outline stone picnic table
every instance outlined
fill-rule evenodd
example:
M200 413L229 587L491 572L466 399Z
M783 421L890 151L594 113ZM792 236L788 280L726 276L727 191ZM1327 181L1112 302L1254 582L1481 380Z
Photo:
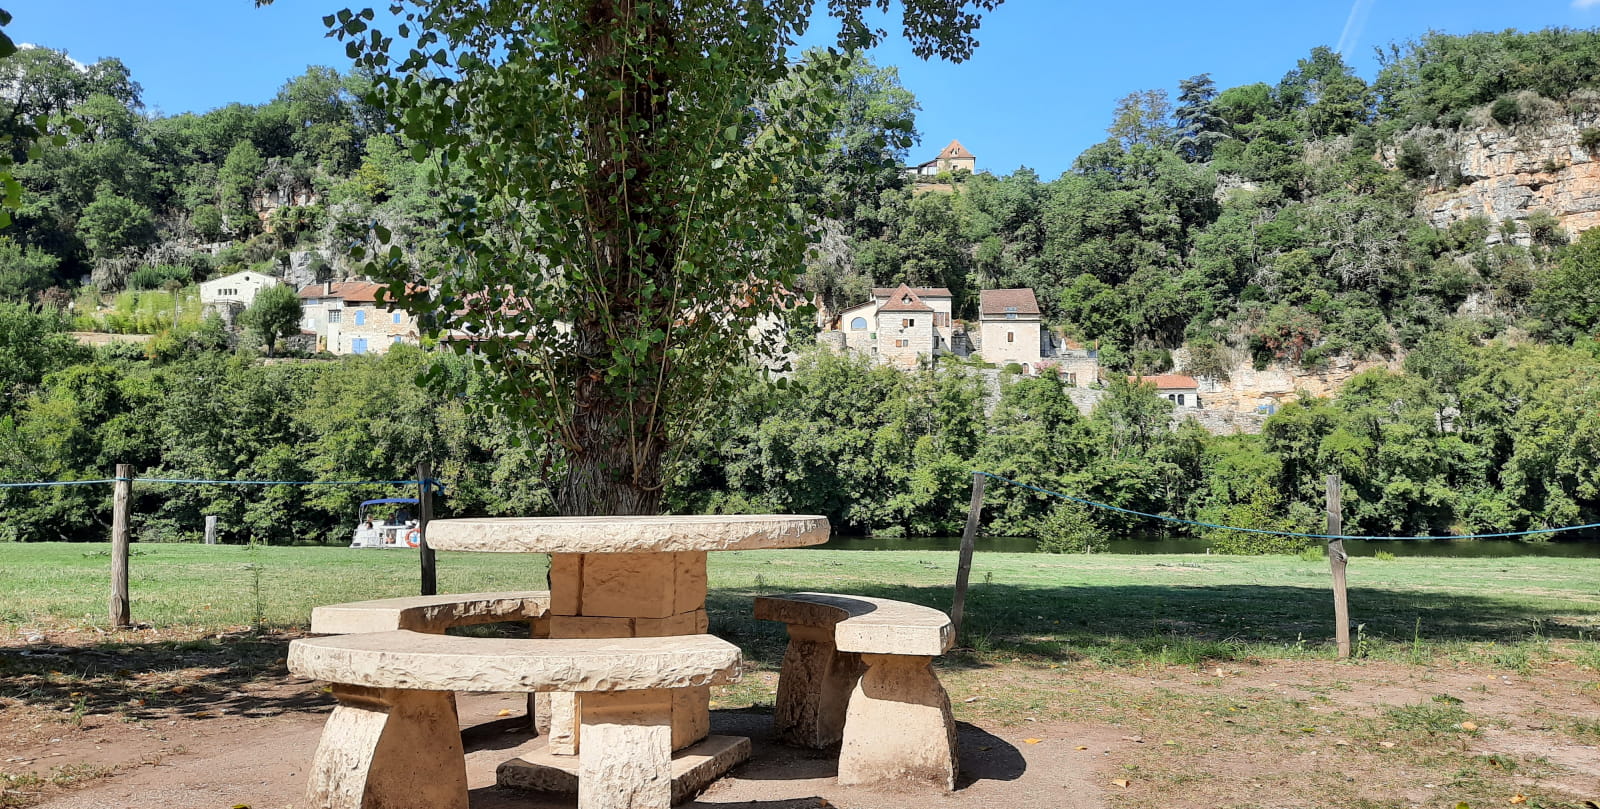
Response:
M707 634L707 558L708 552L806 547L827 542L830 526L825 517L786 515L678 516L441 519L427 525L427 545L441 551L549 554L549 637L553 639L653 638ZM677 689L673 697L671 730L673 793L684 794L699 789L748 757L750 741L742 737L710 736L709 686ZM550 730L545 747L501 764L497 778L502 785L565 792L575 790L577 775L576 756L582 741L577 734L578 693L550 695Z

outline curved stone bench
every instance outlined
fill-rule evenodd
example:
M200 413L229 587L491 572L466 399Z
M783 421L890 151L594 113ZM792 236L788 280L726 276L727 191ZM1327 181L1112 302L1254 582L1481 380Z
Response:
M755 618L786 623L790 639L781 667L775 710L775 731L780 739L800 747L823 748L842 742L838 777L841 784L871 783L909 778L927 779L953 790L957 766L954 723L947 695L932 669L932 659L951 648L955 640L949 618L939 610L886 599L817 593L795 593L756 598Z
M314 607L311 618L311 632L319 635L348 634L402 630L441 634L454 627L525 620L529 625L529 638L547 638L550 633L550 595L548 591L513 591L388 598ZM562 730L561 739L551 739L557 744L570 746L573 704L570 697L553 697L545 693L528 695L526 717L530 729L539 734L551 733L553 713L562 714L568 721L554 723Z
M309 775L308 805L320 809L468 809L468 796L463 751L453 697L454 692L581 692L578 723L585 742L579 754L579 809L668 809L672 803L671 718L674 690L736 681L741 657L738 647L709 635L645 638L552 640L468 638L399 630L294 640L290 645L288 667L296 675L330 682L338 703L328 720Z
M389 598L315 607L311 617L311 632L317 634L348 634L402 630L441 634L452 627L512 621L529 621L534 637L547 637L547 631L541 632L541 627L547 627L550 599L549 591L518 591Z

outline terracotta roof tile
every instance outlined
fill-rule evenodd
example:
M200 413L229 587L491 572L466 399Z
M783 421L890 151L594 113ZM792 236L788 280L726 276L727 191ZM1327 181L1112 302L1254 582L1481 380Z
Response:
M970 152L956 140L953 139L949 145L939 154L938 159L969 158L974 158L974 155Z
M334 298L350 303L372 303L376 301L376 292L382 285L370 282L337 282L330 284L311 284L299 290L299 297L303 299Z
M920 298L949 298L954 297L948 288L938 288L908 287L910 291ZM873 288L872 293L875 298L887 298L895 292L897 288L884 287L882 288Z
M915 291L902 284L890 293L888 302L879 307L879 312L932 312L932 308L922 301Z
M1030 287L1020 289L985 290L980 292L980 317L1002 317L1013 312L1019 316L1038 316L1040 312L1034 292Z
M1158 390L1177 389L1198 389L1198 383L1194 378L1186 375L1170 374L1161 374L1141 377L1129 377L1130 381L1156 385Z

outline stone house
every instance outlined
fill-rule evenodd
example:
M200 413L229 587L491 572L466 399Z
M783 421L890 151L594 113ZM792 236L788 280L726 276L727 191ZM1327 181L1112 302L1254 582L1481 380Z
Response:
M943 172L952 172L962 168L970 173L975 172L976 157L955 139L933 159L905 169L907 176L912 179L930 179Z
M1044 337L1042 317L1034 292L1031 288L986 290L980 292L979 320L980 354L986 362L1002 365L1013 363L1020 365L1025 373L1036 373L1043 356Z
M1158 395L1174 403L1178 408L1199 410L1202 406L1198 381L1192 377L1178 374L1162 374L1142 377L1129 377L1130 381L1142 383L1155 386Z
M391 345L399 343L418 344L418 324L409 312L386 305L379 307L375 296L381 285L365 281L348 281L307 285L299 291L303 309L301 330L317 334L318 348L334 354L385 354Z
M951 352L955 333L953 317L953 295L948 288L913 288L903 285L895 288L873 288L871 300L843 310L835 326L842 332L846 348L873 354L887 362L907 367L915 366L918 357L931 357Z
M1100 368L1098 360L1098 350L1075 340L1062 338L1053 338L1046 332L1047 340L1051 345L1042 352L1047 358L1042 364L1046 367L1053 368L1067 384L1076 387L1091 387L1099 380Z
M242 271L200 283L200 300L203 314L217 313L231 328L235 323L238 315L252 304L260 290L281 284L279 278L250 271Z

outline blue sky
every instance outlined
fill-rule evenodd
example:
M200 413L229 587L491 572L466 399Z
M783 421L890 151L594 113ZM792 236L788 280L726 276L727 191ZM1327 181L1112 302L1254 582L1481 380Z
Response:
M895 41L873 55L879 63L900 66L903 83L920 98L923 142L911 155L914 162L929 158L956 137L978 156L980 168L1005 173L1026 164L1048 179L1067 169L1078 152L1102 139L1115 100L1131 91L1159 87L1174 90L1178 79L1209 71L1220 87L1278 79L1317 44L1340 48L1365 77L1375 73L1374 46L1412 38L1431 29L1446 32L1600 26L1600 0L1170 0L1112 3L1095 0L1010 0L985 19L976 58L960 65L921 62ZM168 113L202 111L234 101L261 103L310 63L347 68L342 46L323 37L322 16L344 5L336 0L281 0L257 10L249 0L8 0L4 5L16 18L7 31L15 40L65 49L80 62L115 55L129 65L150 107Z

